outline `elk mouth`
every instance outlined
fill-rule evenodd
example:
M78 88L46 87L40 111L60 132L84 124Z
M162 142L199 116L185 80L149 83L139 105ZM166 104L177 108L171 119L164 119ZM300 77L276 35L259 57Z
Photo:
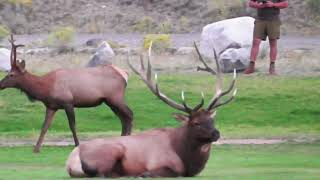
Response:
M218 141L220 139L220 135L217 136L205 137L198 138L198 141L202 143L209 143Z

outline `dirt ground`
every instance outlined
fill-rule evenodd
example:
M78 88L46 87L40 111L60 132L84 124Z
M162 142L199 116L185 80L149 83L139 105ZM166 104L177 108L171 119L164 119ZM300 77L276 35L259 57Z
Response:
M279 75L291 75L295 76L306 75L320 75L320 36L283 36L279 42L279 53L277 67ZM58 55L42 54L31 55L21 54L22 58L26 60L28 69L34 72L44 73L55 69L69 67L67 68L83 67L87 64L93 54L87 53L67 53ZM179 55L165 54L154 54L152 61L155 71L178 72L193 72L198 63L197 56L196 54ZM98 34L94 35L80 34L75 37L74 46L76 47L83 46L87 40L97 38L105 39L113 41L131 48L141 48L143 39L143 34ZM173 34L172 39L171 46L176 49L182 47L192 47L193 42L198 42L200 39L200 33L194 33L192 34ZM261 52L262 58L258 59L257 68L257 75L266 74L269 65L268 58L268 52ZM25 35L21 36L17 36L19 43L28 44L45 38L45 35ZM123 68L128 70L126 63L127 56L119 54L113 59L113 63ZM138 62L139 57L135 55L131 55L130 58L133 62Z

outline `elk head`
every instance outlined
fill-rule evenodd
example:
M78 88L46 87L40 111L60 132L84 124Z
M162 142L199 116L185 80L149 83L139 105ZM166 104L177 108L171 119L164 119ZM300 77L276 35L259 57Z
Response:
M236 74L236 70L234 70L234 74L233 79L227 90L225 91L222 90L222 75L219 64L217 58L216 52L214 51L217 70L210 68L201 55L197 46L195 42L194 44L195 48L199 56L199 60L204 64L204 67L198 67L198 71L205 71L217 77L216 84L216 92L209 104L207 108L203 108L204 102L204 95L202 92L202 97L200 102L197 106L193 107L189 107L186 102L184 93L182 90L181 97L181 103L176 102L165 95L159 90L159 86L157 82L158 77L156 73L153 81L152 76L152 68L150 60L151 58L151 54L152 42L149 49L147 64L147 70L145 70L145 66L143 60L143 56L140 56L141 66L141 71L137 70L129 61L129 54L127 60L129 66L133 71L136 74L141 78L151 91L151 92L168 105L175 109L183 112L183 114L176 114L175 117L178 121L184 122L186 128L188 132L188 138L192 138L202 143L210 143L216 141L220 138L220 132L216 129L215 124L215 117L217 108L226 104L227 104L233 100L237 92L235 88ZM219 100L224 96L229 94L232 93L232 95L224 101L222 102Z
M26 71L25 68L25 61L23 60L21 61L17 60L17 48L25 46L23 45L15 45L14 42L13 35L11 35L11 37L9 40L9 41L11 45L12 46L10 59L11 63L11 69L8 73L0 82L0 89L2 89L16 87L19 82L22 81L23 81L22 78Z

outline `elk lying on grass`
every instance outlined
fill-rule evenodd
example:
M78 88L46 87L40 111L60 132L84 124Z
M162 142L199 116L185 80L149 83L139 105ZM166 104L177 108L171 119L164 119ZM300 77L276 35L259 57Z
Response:
M234 78L228 90L222 92L222 77L218 62L216 72L205 63L197 49L200 59L205 66L204 68L198 68L198 70L206 71L217 76L216 89L216 93L206 109L202 109L204 102L204 95L202 95L202 100L196 107L192 108L186 104L183 91L182 94L182 103L177 103L160 92L157 82L157 75L155 75L155 80L152 80L151 75L152 74L150 61L148 59L147 71L144 71L144 66L142 61L142 73L134 68L128 60L129 65L135 73L139 75L153 93L164 102L173 108L184 112L185 114L176 115L176 119L184 123L182 126L177 128L157 129L148 131L135 135L105 139L98 139L87 142L74 149L69 156L66 165L67 171L71 177L121 177L125 176L144 177L173 177L182 176L189 177L194 176L201 172L205 165L210 155L211 143L218 140L221 135L214 125L214 119L217 108L230 102L234 98L236 91L234 88L235 84L236 72L234 72ZM224 102L220 102L220 98L232 92L232 96ZM150 47L149 52L150 57Z
M133 114L126 104L124 98L126 86L127 74L119 68L111 65L92 68L78 69L62 69L51 72L43 76L37 76L30 73L25 69L25 61L17 61L17 48L24 45L14 45L13 35L9 40L12 46L11 55L11 71L0 82L0 89L11 88L17 88L24 92L30 98L41 101L46 106L46 114L45 119L40 136L34 149L34 152L39 152L45 135L50 125L57 110L64 109L68 118L70 128L72 132L74 140L76 146L80 144L76 134L74 107L94 107L103 103L107 104L120 119L122 124L122 135L130 135L131 131Z

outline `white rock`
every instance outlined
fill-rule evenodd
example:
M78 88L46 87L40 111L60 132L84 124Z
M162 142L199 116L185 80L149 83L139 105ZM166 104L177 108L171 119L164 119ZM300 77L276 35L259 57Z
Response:
M7 49L3 48L0 48L0 71L9 71L11 68L10 57L11 51Z
M91 59L88 64L87 67L95 67L101 65L107 64L111 64L112 62L112 60L115 55L114 51L113 50L108 43L104 41L105 42L102 42L100 46L97 48L96 52Z
M250 53L253 37L254 23L255 19L251 17L238 17L240 18L229 19L210 24L204 27L201 35L200 50L203 55L204 56L211 59L214 57L213 48L217 53L223 72L232 72L234 67L238 70L244 70L249 63L250 59ZM267 43L263 42L261 48L261 52L267 47Z
M176 55L188 55L196 52L194 47L181 47L177 50Z

